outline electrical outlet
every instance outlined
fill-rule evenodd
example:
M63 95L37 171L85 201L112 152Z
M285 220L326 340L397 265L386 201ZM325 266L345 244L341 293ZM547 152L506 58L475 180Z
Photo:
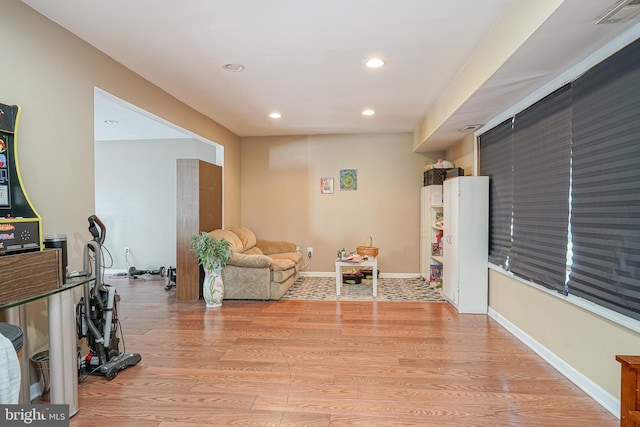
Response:
M130 253L130 249L129 247L125 247L124 249L125 255L129 255Z
M313 254L313 249L312 247L308 247L307 250L307 256L310 260L312 258Z

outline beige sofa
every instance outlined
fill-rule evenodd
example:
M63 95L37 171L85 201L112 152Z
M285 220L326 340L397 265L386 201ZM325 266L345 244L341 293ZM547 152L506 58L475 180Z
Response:
M224 299L279 300L298 278L302 264L302 255L294 243L262 240L257 238L251 229L243 227L234 227L227 229L217 229L208 233L215 239L224 238L230 242L233 253L227 265L222 271L222 277L224 285Z

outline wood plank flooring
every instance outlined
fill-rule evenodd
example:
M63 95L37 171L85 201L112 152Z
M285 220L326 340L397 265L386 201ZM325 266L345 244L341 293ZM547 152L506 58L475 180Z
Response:
M516 426L520 427L547 426L617 426L619 421L486 315L459 315L446 303L279 301L225 301L221 309L205 309L204 302L177 302L174 291L164 291L164 281L118 280L106 280L116 286L121 297L119 312L127 351L138 352L143 356L139 365L120 372L112 382L100 376L88 376L79 386L79 412L69 421L72 427L98 426L183 427L208 426Z

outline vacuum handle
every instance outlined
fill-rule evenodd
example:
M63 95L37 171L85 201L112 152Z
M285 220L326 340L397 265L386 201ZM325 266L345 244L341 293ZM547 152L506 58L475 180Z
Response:
M89 223L89 227L88 229L92 236L93 236L93 240L100 244L102 246L106 238L106 227L102 221L95 215L91 215L88 219Z

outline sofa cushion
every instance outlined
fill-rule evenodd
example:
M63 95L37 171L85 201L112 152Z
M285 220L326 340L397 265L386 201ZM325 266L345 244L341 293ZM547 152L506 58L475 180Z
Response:
M243 227L232 227L227 229L235 234L236 234L239 239L242 243L243 247L243 251L247 252L246 251L252 248L256 245L256 237L253 231L247 228Z
M272 268L274 271L291 269L295 267L295 263L293 261L286 259L279 258L275 258L271 257L272 261Z
M289 242L279 241L270 241L261 239L257 239L256 246L266 255L278 254L282 253L295 252L297 248L295 244Z
M278 258L273 258L272 269L272 279L274 282L281 283L285 281L289 278L296 273L296 264L292 261L288 259Z
M241 267L254 268L269 268L273 262L271 258L267 256L258 254L254 255L250 255L245 253L233 253L227 264Z
M302 258L302 254L299 252L283 252L285 253L270 254L272 255L268 255L275 260L279 259L288 260L292 261L295 264L301 262Z
M247 250L246 249L244 253L248 255L263 255L263 252L257 247L255 246Z
M210 231L208 234L215 239L219 239L224 238L231 243L231 250L235 253L242 253L244 250L243 244L236 234L228 230L215 229L217 230Z

